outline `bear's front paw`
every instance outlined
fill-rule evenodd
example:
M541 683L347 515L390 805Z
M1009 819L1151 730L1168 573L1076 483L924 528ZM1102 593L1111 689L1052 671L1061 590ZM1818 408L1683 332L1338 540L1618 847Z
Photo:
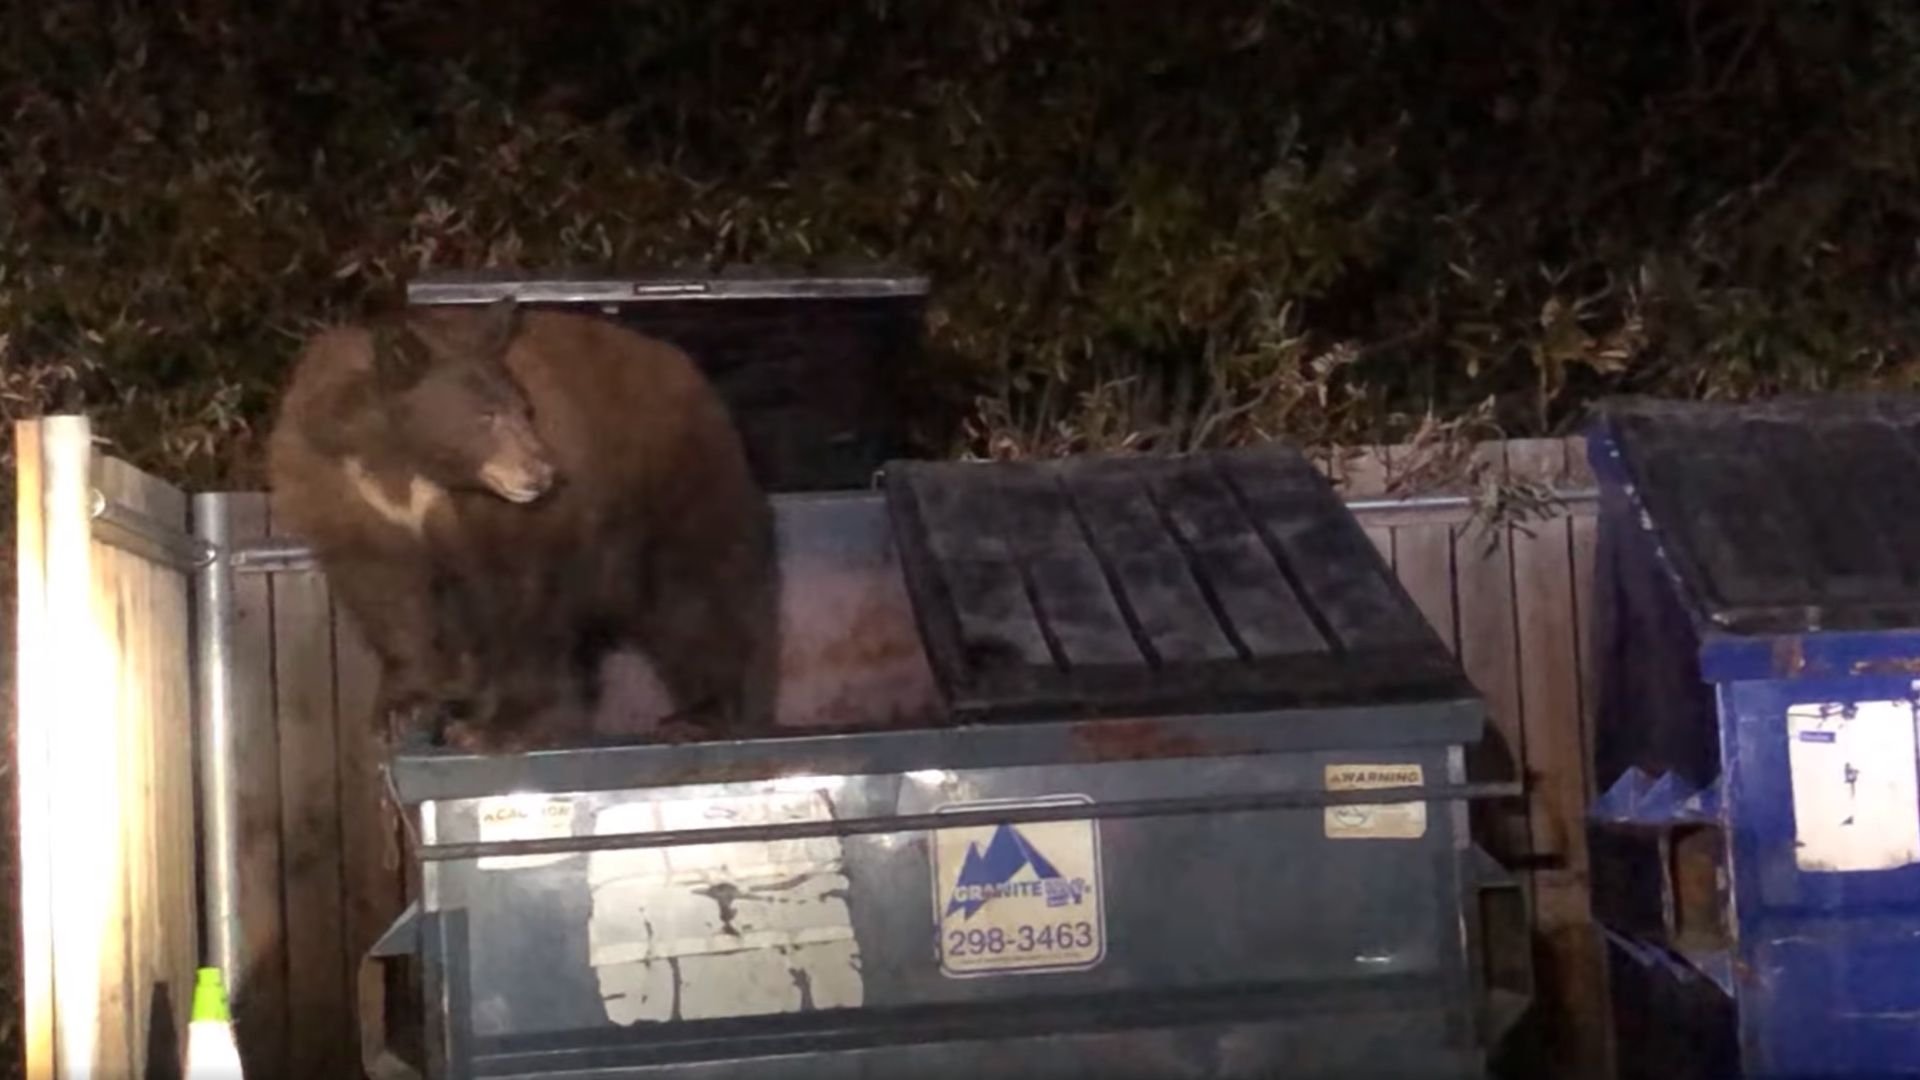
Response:
M440 745L446 720L445 710L441 705L426 701L414 701L394 706L386 715L385 723L400 744L416 744L423 741L429 745Z
M500 752L502 748L495 739L483 735L481 730L470 723L459 720L451 720L441 727L441 746L468 754L486 754Z
M463 650L443 661L434 683L445 698L469 700L478 699L487 696L489 680L477 656L473 652Z

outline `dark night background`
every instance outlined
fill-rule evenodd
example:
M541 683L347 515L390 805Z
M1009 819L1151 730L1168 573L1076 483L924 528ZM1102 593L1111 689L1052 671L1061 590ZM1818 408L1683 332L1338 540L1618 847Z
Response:
M951 2L668 0L559 4L334 0L43 1L0 13L0 405L9 417L85 407L133 463L191 486L258 487L265 423L298 336L421 268L650 270L749 263L803 267L882 260L931 274L935 289L917 429L922 453L1057 453L1154 433L1160 447L1286 436L1314 444L1395 441L1420 433L1516 436L1564 432L1594 395L1621 389L1691 397L1913 382L1920 367L1920 7L1867 0L955 0Z

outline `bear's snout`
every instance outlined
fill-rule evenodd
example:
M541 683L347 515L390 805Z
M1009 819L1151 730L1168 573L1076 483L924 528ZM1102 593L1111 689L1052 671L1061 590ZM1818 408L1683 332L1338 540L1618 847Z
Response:
M497 457L481 469L481 481L497 495L510 502L523 504L535 501L552 489L558 477L557 467L543 456L535 454L516 454Z

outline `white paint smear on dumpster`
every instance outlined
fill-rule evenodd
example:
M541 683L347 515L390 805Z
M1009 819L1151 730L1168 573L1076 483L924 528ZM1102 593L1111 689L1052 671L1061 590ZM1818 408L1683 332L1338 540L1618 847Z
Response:
M618 1024L758 1015L821 1008L858 1007L863 999L860 959L849 912L841 839L828 837L592 853L588 871L593 900L589 926L590 962L595 968L608 1018ZM600 810L595 833L605 835L833 819L832 807L824 791L799 791L710 799L634 803Z
M1920 785L1916 778L1915 712L1908 701L1873 701L1850 706L1810 704L1790 706L1787 717L1797 865L1801 871L1826 872L1882 871L1920 863Z

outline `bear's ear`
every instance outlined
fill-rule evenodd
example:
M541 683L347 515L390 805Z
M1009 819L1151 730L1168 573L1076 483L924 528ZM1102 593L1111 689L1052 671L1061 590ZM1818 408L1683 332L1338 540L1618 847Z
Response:
M509 295L489 303L477 316L473 344L477 353L482 356L497 357L504 354L518 330L521 310L516 298Z
M404 391L417 383L431 365L431 355L425 343L407 327L396 321L383 321L373 327L373 369L376 382L382 389L393 392Z
M476 309L462 308L415 309L409 312L407 324L409 334L418 340L431 355L442 362L461 363L492 363L501 359L518 329L520 310L516 299L508 295Z

